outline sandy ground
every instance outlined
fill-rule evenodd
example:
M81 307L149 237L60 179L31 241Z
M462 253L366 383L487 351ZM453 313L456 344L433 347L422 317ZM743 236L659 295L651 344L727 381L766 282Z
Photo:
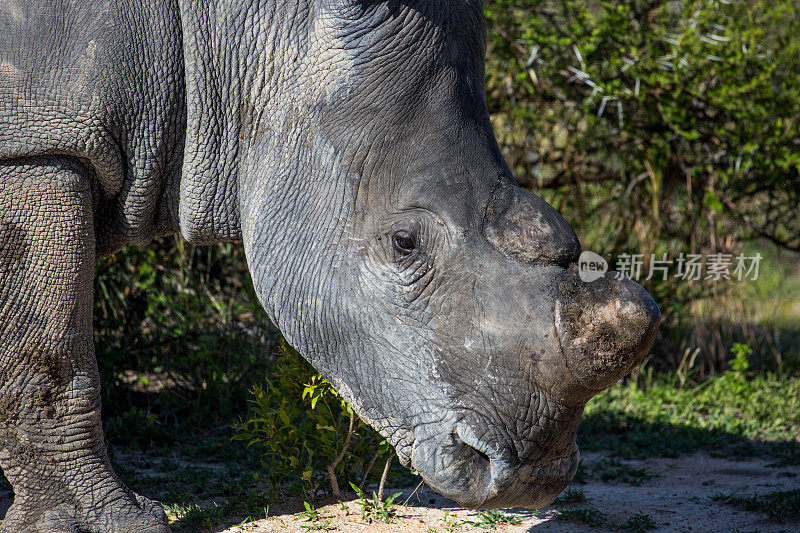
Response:
M662 458L622 462L637 468L643 468L656 476L639 486L593 481L573 486L584 490L589 500L585 503L557 505L541 511L514 509L506 511L520 520L521 524L500 526L499 531L514 532L564 532L601 531L609 528L592 528L582 524L557 519L560 509L580 509L590 507L600 510L608 522L623 524L636 513L646 513L658 526L652 531L704 532L709 531L758 531L763 532L800 531L800 521L777 523L761 513L748 512L727 504L712 501L710 497L718 493L748 496L780 490L800 489L800 467L767 467L768 461L734 461L698 454L674 459ZM480 520L475 513L466 510L426 488L418 492L389 524L362 522L360 507L353 501L320 506L320 512L330 523L331 530L342 533L357 532L462 532L487 531L467 522ZM274 509L275 516L244 525L218 530L227 533L242 531L259 533L272 532L308 532L311 522L294 514L280 514L280 509ZM592 461L600 456L587 453L586 461Z
M654 477L637 486L616 482L591 481L573 486L584 490L589 501L582 503L560 504L538 511L519 509L506 510L506 514L520 519L520 524L499 526L496 530L510 532L566 532L601 531L608 528L592 528L582 524L557 519L560 509L577 509L594 508L603 513L606 522L624 524L637 513L647 514L656 524L654 531L704 532L709 531L758 531L763 532L800 531L800 521L778 522L770 520L766 514L746 511L728 504L712 501L711 496L721 493L748 496L780 490L800 489L800 466L768 467L769 461L750 460L735 461L696 454L675 459L659 458L622 462L632 467L644 469ZM333 503L317 502L322 518L317 524L328 522L329 530L344 533L356 532L395 533L423 532L427 533L456 531L463 533L487 530L470 523L480 521L478 514L467 510L423 487L409 499L406 506L399 507L391 523L362 521L360 507L355 500ZM312 531L313 523L298 513L303 509L300 501L288 501L283 504L270 506L270 518L247 522L243 525L214 530L223 533L246 532L255 533L278 532L301 533ZM0 494L0 517L10 504L9 494ZM588 453L584 459L589 464L605 456ZM397 501L403 503L412 489L407 489Z

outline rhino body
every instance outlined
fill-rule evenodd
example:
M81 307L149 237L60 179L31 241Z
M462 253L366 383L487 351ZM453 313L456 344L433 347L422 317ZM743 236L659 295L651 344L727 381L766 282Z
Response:
M566 221L543 200L517 187L496 145L484 102L485 27L479 1L240 0L155 0L151 2L0 0L0 465L17 495L0 528L1 532L168 532L162 508L124 487L107 459L100 419L100 385L91 332L94 261L128 244L145 245L157 235L179 232L192 244L242 241L259 299L286 339L337 387L360 415L391 441L403 463L416 468L433 488L469 507L545 506L566 486L577 468L576 429L585 401L637 365L653 342L659 316L657 305L636 283L607 276L589 284L580 280L575 266L581 246Z

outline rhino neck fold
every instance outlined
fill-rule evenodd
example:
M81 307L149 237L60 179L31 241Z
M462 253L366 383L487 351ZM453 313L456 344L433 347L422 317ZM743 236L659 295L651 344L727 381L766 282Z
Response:
M263 1L237 2L230 0L178 0L182 23L182 40L185 71L186 113L186 134L179 191L179 221L181 234L191 243L200 245L223 241L237 241L242 239L239 199L242 160L245 156L254 118L258 118L253 93L269 93L282 69L275 61L288 28L292 28L291 13L278 13L274 2Z

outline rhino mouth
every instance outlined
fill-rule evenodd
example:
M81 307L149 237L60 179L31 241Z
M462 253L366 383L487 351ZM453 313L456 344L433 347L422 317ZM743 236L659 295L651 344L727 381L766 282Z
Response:
M475 456L473 463L478 471L487 471L484 480L484 487L480 494L476 494L477 508L524 507L537 509L548 506L563 490L573 478L580 456L574 438L567 449L553 458L526 461L522 460L511 461L494 453L483 442L470 439L467 432L463 439L459 432L459 439L463 446L473 449Z
M543 508L550 504L570 482L577 468L580 456L573 438L567 449L546 459L527 460L508 460L506 450L493 450L489 445L473 437L471 432L463 426L457 426L437 439L416 439L404 455L406 465L419 471L424 481L435 491L467 508L474 509L510 507Z

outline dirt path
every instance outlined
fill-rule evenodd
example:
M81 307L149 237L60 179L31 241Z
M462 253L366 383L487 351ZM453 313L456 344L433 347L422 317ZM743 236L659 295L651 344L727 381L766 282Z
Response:
M756 460L734 461L698 454L674 459L661 458L617 463L633 469L643 470L653 477L636 486L624 483L590 480L583 484L573 484L572 489L583 489L587 501L579 503L560 503L542 511L510 510L505 514L519 520L519 524L498 526L498 530L510 532L566 532L597 531L635 526L638 514L639 525L644 525L644 514L655 524L653 531L758 531L763 532L800 531L800 521L779 522L772 520L764 513L746 511L738 507L710 499L717 494L733 494L741 496L800 489L800 467L768 467L769 462ZM319 508L321 519L315 523L323 526L328 519L331 530L343 533L358 532L460 532L487 531L474 523L481 521L480 515L463 509L429 490L422 490L410 500L407 507L400 509L391 523L364 523L358 502L334 503ZM259 533L272 532L306 533L314 523L304 517L289 513L284 514L277 508L271 511L275 516L247 524L217 531L228 533L243 531ZM595 509L601 513L604 525L594 528L582 522L559 519L560 509L575 510ZM590 453L584 460L590 464L605 457Z

